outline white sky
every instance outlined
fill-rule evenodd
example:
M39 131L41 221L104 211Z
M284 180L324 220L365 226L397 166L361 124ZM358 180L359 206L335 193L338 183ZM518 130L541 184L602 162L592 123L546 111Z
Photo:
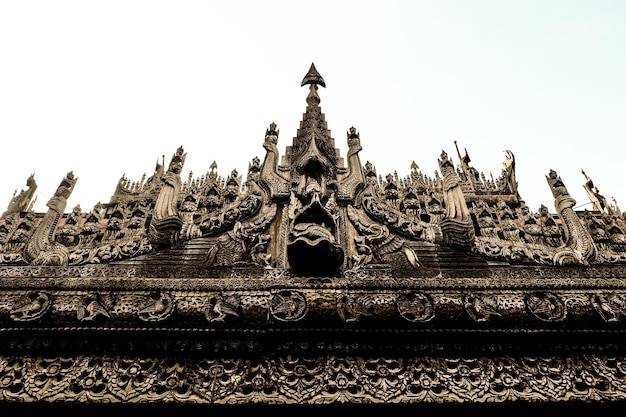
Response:
M234 168L245 177L250 160L266 155L262 145L266 128L274 121L280 130L278 147L282 155L296 133L305 108L308 88L299 86L313 61L328 86L320 89L321 106L338 149L346 157L346 132L352 125L361 133L361 163L371 162L382 176L395 171L403 178L414 160L424 173L432 177L443 149L458 163L454 142L468 150L474 168L498 177L508 148L514 152L520 194L533 212L543 203L554 213L553 199L545 178L551 168L558 172L579 207L591 207L583 187L583 168L607 199L614 197L622 210L626 210L625 160L626 156L626 1L530 1L411 0L401 1L298 1L153 1L0 1L0 135L4 163L0 167L0 213L6 209L14 191L26 188L26 178L33 172L39 185L35 209L41 211L68 170L80 178L68 203L68 210L78 204L87 212L99 201L108 202L122 173L138 182L144 172L150 175L163 154L167 163L180 145L188 152L182 177L203 175L216 160L219 174L226 177Z

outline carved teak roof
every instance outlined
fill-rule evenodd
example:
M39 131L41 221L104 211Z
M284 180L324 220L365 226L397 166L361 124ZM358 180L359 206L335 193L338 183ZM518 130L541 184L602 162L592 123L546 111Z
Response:
M170 163L158 160L153 174L134 182L123 175L109 201L84 211L79 205L66 212L66 203L78 179L71 171L63 178L43 214L32 210L37 185L33 174L27 180L27 189L15 194L0 221L0 365L0 401L46 400L112 402L293 403L457 401L461 402L558 401L575 396L586 401L601 394L608 399L626 398L626 380L623 339L625 309L626 225L619 208L606 202L585 172L585 189L594 203L594 210L579 212L561 177L551 169L545 175L556 213L543 206L531 212L518 192L513 151L506 150L501 176L490 179L473 167L466 148L463 156L454 142L459 164L443 149L433 178L422 173L415 161L408 176L379 175L372 163L360 161L361 139L356 126L346 131L347 154L342 158L322 113L319 87L327 85L313 63L300 86L308 86L305 111L294 138L280 156L278 125L270 123L261 141L265 156L251 160L245 176L235 170L221 177L214 161L200 178L180 178L187 155L183 146L174 146ZM51 360L49 351L68 352L66 375L50 376L42 361ZM129 362L151 361L142 378L152 384L123 382L133 378L123 356L144 351ZM556 374L551 392L543 389L542 371L562 367ZM255 352L272 370L264 376L245 354ZM102 367L90 379L85 376L84 354ZM602 389L589 378L576 379L585 372L605 381ZM473 376L464 386L458 362ZM567 356L563 363L543 367L557 355ZM167 356L189 358L170 367ZM194 361L200 352L226 352ZM16 374L21 373L43 383L26 383ZM360 389L339 388L352 380ZM88 381L96 381L100 388L90 391ZM581 360L580 352L593 352Z
M467 257L475 262L501 261L514 264L545 265L623 264L626 260L622 236L626 227L618 207L600 203L591 180L586 176L585 190L595 197L597 211L576 213L561 178L553 171L546 178L555 195L558 212L549 216L557 228L548 232L539 214L530 211L517 191L513 153L507 150L501 177L489 180L471 165L467 149L462 156L455 141L458 166L442 151L442 172L429 179L413 162L411 174L405 178L389 174L383 179L369 162L364 166L358 157L361 145L358 131L352 126L347 133L348 152L346 165L332 137L320 105L319 87L327 84L312 63L301 84L309 88L305 111L295 136L280 158L278 146L279 128L272 122L265 133L265 159L252 161L245 183L236 171L224 178L217 175L215 161L203 177L183 180L179 177L187 155L181 145L173 155L168 170L164 171L165 161L157 162L154 174L135 183L123 176L108 204L99 204L89 213L72 212L73 220L69 225L67 213L50 208L48 213L36 215L35 227L27 227L28 232L16 233L30 211L36 183L33 174L27 181L28 189L15 196L1 220L0 265L98 265L141 257L144 263L159 251L181 247L197 239L217 238L217 252L228 251L230 238L256 240L260 234L269 234L266 261L260 264L251 256L249 243L238 242L235 246L245 252L233 257L220 257L214 266L231 267L236 260L260 266L292 270L288 254L292 239L312 248L323 242L338 251L336 265L324 275L338 276L355 269L354 260L360 256L355 242L366 240L366 250L372 252L367 262L393 269L399 264L389 257L427 244L455 250L459 258ZM103 247L116 249L114 258L103 258ZM72 188L60 186L65 192L53 200L67 199ZM458 216L465 211L472 214L469 219ZM455 200L455 189L462 198ZM99 219L96 225L87 219ZM581 252L580 247L592 248Z

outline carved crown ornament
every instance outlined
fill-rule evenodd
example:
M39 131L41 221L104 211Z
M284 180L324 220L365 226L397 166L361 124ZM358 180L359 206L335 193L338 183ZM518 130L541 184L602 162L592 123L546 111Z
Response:
M158 163L153 173L133 182L123 175L108 203L100 203L85 212L79 205L66 211L66 203L78 179L71 170L61 181L42 214L32 211L37 185L34 174L27 179L27 189L15 194L0 222L0 401L240 403L295 404L366 403L559 401L626 398L626 361L624 335L626 316L626 222L617 205L606 202L586 173L584 187L594 205L592 210L578 211L562 179L552 169L544 175L554 198L554 214L545 206L532 213L518 193L513 152L507 150L500 177L488 178L471 165L468 153L455 146L457 161L442 149L434 177L426 176L414 162L409 176L379 175L373 164L358 157L362 147L359 131L351 126L346 133L348 152L343 158L327 126L318 89L327 85L312 63L300 86L308 86L305 111L295 136L280 154L278 125L270 123L261 142L265 155L250 162L245 176L236 171L221 177L214 162L200 178L180 178L187 154L182 145L174 149L169 165Z

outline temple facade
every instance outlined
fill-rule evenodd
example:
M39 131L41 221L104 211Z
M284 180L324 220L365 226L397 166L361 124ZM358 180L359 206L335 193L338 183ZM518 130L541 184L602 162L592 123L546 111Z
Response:
M363 147L356 127L346 131L347 155L340 155L321 109L320 88L327 85L312 63L300 86L308 88L305 112L292 142L279 147L279 127L270 123L259 143L265 150L264 160L252 159L245 176L235 171L223 178L214 163L200 178L180 178L187 154L183 146L174 147L168 166L164 161L138 181L122 177L109 200L88 210L65 207L77 180L72 171L61 179L43 214L32 210L36 184L34 173L27 181L27 189L15 194L0 220L0 405L117 405L307 406L415 406L442 407L492 404L513 407L536 404L542 406L619 405L626 397L626 222L618 206L607 202L584 172L585 187L594 209L578 212L564 182L554 170L542 173L553 196L552 204L531 212L518 192L513 151L506 151L499 178L489 178L472 166L467 150L451 155L442 150L434 177L425 176L414 163L408 177L381 176L358 156Z

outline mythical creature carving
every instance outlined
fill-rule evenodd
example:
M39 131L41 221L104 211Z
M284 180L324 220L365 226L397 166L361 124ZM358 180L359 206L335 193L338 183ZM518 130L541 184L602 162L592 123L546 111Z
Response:
M525 299L528 311L539 320L549 322L556 322L564 320L567 314L567 309L565 304L561 298L557 295L549 292L537 292L527 295L526 299Z
M284 198L289 195L288 180L285 176L278 171L279 153L277 146L279 130L277 128L275 123L271 123L269 127L266 131L265 140L263 146L266 150L266 155L261 167L260 175L262 179L261 183L268 192L270 199L280 198Z
M93 294L89 294L83 297L77 307L77 319L82 322L91 322L96 320L100 317L109 318L111 317L110 312L116 300L116 296L112 292L105 295Z
M235 254L235 261L240 263L243 262L251 262L267 268L271 267L271 263L272 259L269 246L271 238L270 234L266 233L268 228L275 217L277 212L276 205L265 206L265 208L258 215L251 219L244 222L238 221L235 224L233 230L219 237L219 242L222 247Z
M30 211L32 207L36 200L36 196L34 200L33 197L37 188L37 184L34 177L34 174L32 174L27 178L26 185L29 187L25 190L23 189L18 193L16 192L10 202L7 209L0 218L5 218L10 214L23 212Z
M298 291L282 291L273 295L270 301L269 310L269 314L275 319L282 322L291 322L298 321L304 318L308 311L308 307L306 297Z
M435 316L435 308L431 299L428 295L420 292L415 292L408 294L399 294L397 300L397 305L398 311L401 317L410 322L417 322L424 323L433 320Z
M52 304L52 299L46 292L40 291L30 291L17 301L17 305L10 311L10 317L15 321L34 321L46 314Z
M289 211L290 224L289 228L287 252L290 264L297 272L312 271L313 274L322 276L336 274L344 259L344 251L338 243L336 238L337 234L337 216L332 197L328 200L326 205L322 204L319 185L314 179L308 185L305 192L310 201L305 205L292 193Z
M223 322L230 317L236 318L240 316L241 302L237 297L231 296L224 296L219 295L211 297L205 311L205 318L210 322Z
M554 170L550 170L546 178L555 199L554 205L562 221L564 229L566 247L556 253L555 258L555 264L577 263L587 265L596 258L597 253L597 249L592 238L573 209L576 202L570 195L561 179Z
M348 217L362 238L357 240L359 244L359 249L358 254L367 254L369 258L358 258L357 262L353 263L352 267L360 267L367 261L375 261L378 263L385 263L384 259L385 255L398 251L402 252L413 267L417 268L421 266L418 258L414 251L408 246L405 240L391 233L387 226L376 223L368 219L368 217L358 210L348 205L347 209Z
M137 316L140 320L148 322L158 322L167 319L173 312L175 308L175 302L173 298L170 294L163 292L150 294L143 302L142 305L137 312Z
M73 190L77 179L71 171L63 179L52 197L47 203L48 211L35 231L28 242L24 251L24 258L33 265L67 265L69 261L69 249L64 245L55 240L55 232L60 219L63 216L67 201Z

